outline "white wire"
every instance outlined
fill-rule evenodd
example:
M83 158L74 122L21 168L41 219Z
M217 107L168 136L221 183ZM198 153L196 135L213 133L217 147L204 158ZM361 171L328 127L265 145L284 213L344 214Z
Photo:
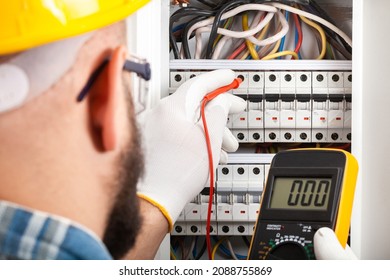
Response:
M247 4L238 7L225 13L221 17L221 21L234 16L244 11L252 10L263 11L267 12L272 14L272 17L278 10L278 9L269 5L259 4ZM226 35L237 38L244 38L255 34L261 31L267 23L265 18L264 21L262 21L253 29L242 32L243 31L237 32L232 31L222 28L218 28L218 34ZM191 35L196 29L210 25L210 30L215 17L211 17L195 24L190 28L187 34L187 41ZM272 19L270 17L269 21ZM227 32L228 34L224 33ZM208 31L203 31L206 32Z
M341 30L329 22L320 17L315 15L295 8L290 6L278 3L272 3L268 4L271 5L277 8L301 15L305 17L318 22L327 27L336 33L346 41L348 45L352 47L352 42L351 38Z
M193 250L195 246L196 237L194 236L192 239L189 249L184 257L184 260L189 260L189 256L190 257Z
M269 12L262 21L259 21L259 23L256 27L246 31L232 31L227 29L221 28L217 28L217 33L223 35L234 38L244 38L249 37L251 33L253 35L259 32L271 21L274 16L275 13L274 13ZM197 29L196 34L196 54L200 55L202 45L201 40L201 33L207 32L211 32L212 26L210 25L202 27L201 27ZM225 39L224 41L223 39L223 44L219 46L218 56L223 46L226 42L229 39ZM200 58L200 56L195 56L196 60ZM251 6L249 5L244 5L240 7L247 6ZM285 31L281 30L278 34ZM243 12L241 8L239 12ZM284 34L280 36L282 37L286 34ZM254 21L252 22L256 22L258 21ZM190 32L187 34L191 34ZM251 4L254 5L256 4ZM287 26L288 28L288 23Z
M206 26L206 27L197 28L195 37L196 39L195 57L195 59L199 59L201 58L202 44L202 40L201 36L203 32L208 32L212 29L210 28Z
M231 255L234 260L239 260L234 252L232 245L229 239L226 239L226 243L229 251Z
M222 50L224 46L227 41L232 39L232 37L224 36L218 43L216 47L215 48L212 58L213 59L218 59ZM255 24L259 21L264 12L258 12L254 17L251 23L250 28L250 29L254 28ZM241 39L240 42L242 42Z
M259 40L253 36L251 36L247 37L248 40L254 44L260 46L264 46L275 43L276 42L280 40L288 33L289 29L289 25L284 15L279 11L278 10L277 14L282 25L282 29L276 34L272 36L262 40Z

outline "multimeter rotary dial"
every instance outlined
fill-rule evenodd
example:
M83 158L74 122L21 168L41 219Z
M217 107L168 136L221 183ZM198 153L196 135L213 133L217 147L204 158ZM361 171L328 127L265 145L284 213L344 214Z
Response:
M264 227L264 233L263 238L258 244L257 259L272 260L306 260L315 259L313 248L313 243L312 241L314 233L311 226L300 224L289 224L285 225L271 224L266 225L260 225ZM287 231L288 232L295 232L295 234L290 234L286 235L282 233Z
M283 241L276 244L276 243L271 240L269 248L265 253L263 259L270 260L286 260L290 259L297 260L309 260L314 258L313 253L312 244L302 244L298 242L294 241Z

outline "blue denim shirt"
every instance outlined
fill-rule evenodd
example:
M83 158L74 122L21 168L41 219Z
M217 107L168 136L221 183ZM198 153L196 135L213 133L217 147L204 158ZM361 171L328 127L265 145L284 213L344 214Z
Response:
M39 211L31 210L15 204L3 201L0 201L0 259L22 259L27 260L38 259L42 260L55 259L68 260L89 259L94 260L111 259L110 255L103 243L91 232L62 217L55 216Z

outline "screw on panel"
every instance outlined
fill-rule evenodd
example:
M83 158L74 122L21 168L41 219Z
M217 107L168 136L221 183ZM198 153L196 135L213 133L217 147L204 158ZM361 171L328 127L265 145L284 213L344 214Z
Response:
M180 74L176 74L174 78L176 82L180 82L182 80L182 76Z

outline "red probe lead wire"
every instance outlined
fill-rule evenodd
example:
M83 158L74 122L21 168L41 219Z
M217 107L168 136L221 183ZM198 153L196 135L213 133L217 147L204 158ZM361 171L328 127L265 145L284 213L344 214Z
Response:
M231 84L221 87L207 94L203 99L201 105L201 113L202 121L204 129L208 155L209 164L210 182L210 188L208 210L207 214L206 233L206 241L209 259L212 259L211 244L210 230L211 224L211 216L213 200L214 190L214 175L213 158L210 138L208 130L206 118L205 113L205 108L208 102L215 98L219 95L224 93L232 89L236 89L242 81L240 78L235 78Z

